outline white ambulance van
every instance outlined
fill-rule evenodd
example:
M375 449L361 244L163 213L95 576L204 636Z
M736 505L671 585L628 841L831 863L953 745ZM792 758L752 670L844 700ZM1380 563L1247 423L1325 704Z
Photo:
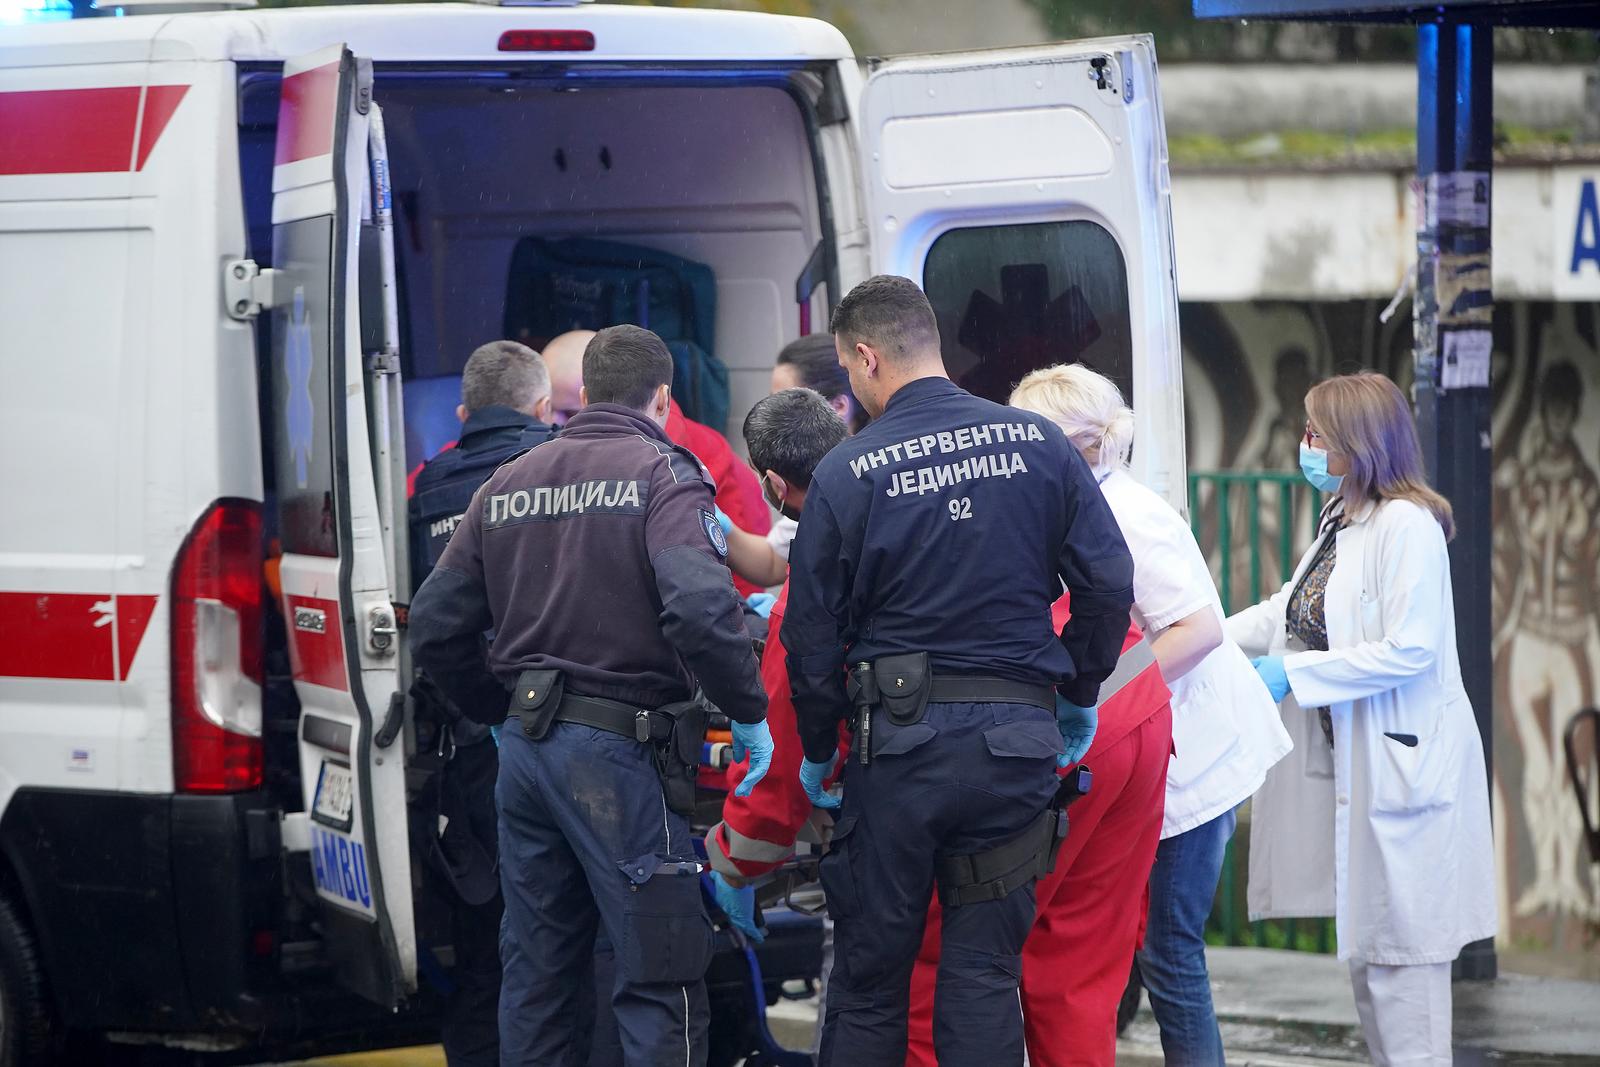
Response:
M1136 473L1182 506L1183 417L1165 141L1152 40L1142 37L859 62L840 31L820 21L734 12L608 6L435 4L187 11L169 1L147 14L133 0L105 15L0 31L0 741L0 1065L75 1058L82 1039L199 1050L395 1043L425 1035L432 947L406 815L413 742L407 721L405 480L408 427L453 409L465 355L502 332L510 251L524 236L610 238L675 253L715 272L717 356L729 367L733 437L784 342L825 325L839 297L872 272L901 273L923 284L938 311L950 373L976 392L999 398L1032 366L1079 358L1118 379L1138 410Z

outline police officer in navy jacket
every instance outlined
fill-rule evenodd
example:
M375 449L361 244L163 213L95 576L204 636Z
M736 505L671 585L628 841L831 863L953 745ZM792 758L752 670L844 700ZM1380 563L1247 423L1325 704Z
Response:
M910 975L935 887L944 906L935 1041L941 1063L1021 1065L1023 1037L1017 991L1023 943L1034 918L1033 884L1060 823L1051 813L1059 762L1079 758L1093 736L1098 688L1116 664L1128 626L1134 569L1123 538L1086 464L1060 431L1045 418L974 397L948 380L934 314L924 294L908 279L880 275L860 284L841 301L830 324L839 356L872 423L828 454L816 468L794 545L784 638L805 759L800 775L815 804L837 805L821 786L834 768L840 720L854 722L854 744L843 776L843 804L821 874L837 936L821 1051L821 1067L872 1067L904 1063ZM1064 586L1071 591L1074 615L1059 635L1051 629L1051 607Z
M448 907L455 960L440 1033L449 1067L498 1067L499 1055L497 1015L501 972L497 941L502 907L495 861L497 844L494 792L499 757L487 726L463 718L423 677L416 686L419 727L438 731L423 742L438 761L437 779L422 792L415 812L417 839L425 842L430 873ZM495 341L477 348L463 368L461 402L456 411L463 424L459 440L422 465L414 476L409 511L412 588L419 589L443 551L478 488L504 461L552 438L550 377L539 353L512 341Z
M540 355L515 341L498 341L483 345L471 354L462 373L462 400L456 411L463 424L459 439L424 464L415 474L410 488L409 518L413 589L418 589L444 550L475 492L500 463L555 436L556 428L550 424L552 400L551 378Z
M587 1040L586 973L599 927L616 949L617 976L612 998L626 1064L705 1063L708 1018L703 976L713 947L681 785L692 799L694 767L671 762L674 750L699 759L700 738L678 732L692 715L697 688L732 721L737 746L749 750L754 779L763 776L773 752L755 656L725 561L727 544L713 510L713 488L698 460L666 439L673 360L660 337L634 326L600 330L583 352L584 407L554 440L499 468L479 491L411 609L412 654L466 714L493 722L513 712L501 734L499 786L501 881L505 902L500 1033L502 1064L567 1064ZM495 631L485 663L481 634Z

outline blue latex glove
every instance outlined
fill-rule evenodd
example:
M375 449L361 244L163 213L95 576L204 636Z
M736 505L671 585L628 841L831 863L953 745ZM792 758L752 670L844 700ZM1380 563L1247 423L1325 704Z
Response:
M1286 673L1283 656L1262 656L1252 660L1252 665L1269 691L1274 701L1281 703L1289 693L1291 688Z
M1057 765L1063 768L1079 762L1087 754L1096 733L1098 722L1097 706L1081 707L1056 694L1057 710L1056 715L1059 730L1067 750L1057 758Z
M755 787L768 772L774 750L774 743L767 723L764 719L754 724L746 724L735 721L731 725L733 740L731 755L735 763L749 757L749 766L743 779L734 792L734 796L743 797L749 796Z
M736 888L729 884L721 872L713 871L711 877L717 906L726 914L733 926L744 934L751 942L759 944L764 941L765 935L756 924L755 913L755 891L753 886Z
M770 593L756 592L747 597L746 602L757 615L764 619L770 618L771 611L776 602L776 597Z
M835 766L838 756L836 754L825 763L816 763L807 759L803 760L800 772L800 780L806 794L815 806L824 809L837 809L841 803L839 798L831 795L824 790L823 784Z
M735 525L729 516L719 507L714 505L714 515L726 535L730 536L734 533Z

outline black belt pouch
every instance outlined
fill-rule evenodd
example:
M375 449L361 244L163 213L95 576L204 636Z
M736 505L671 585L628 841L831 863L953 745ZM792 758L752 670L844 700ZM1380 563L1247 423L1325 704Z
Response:
M664 739L656 738L653 728L654 752L667 806L674 812L685 817L691 816L695 809L698 774L706 728L708 706L703 698L666 705L656 710L653 716L666 719L670 725Z
M903 726L922 721L931 693L932 675L928 653L921 652L881 657L874 661L873 667L880 703L894 724Z
M524 735L535 741L543 740L548 733L562 702L564 691L564 680L561 670L533 670L522 671L511 694L509 714L519 715Z

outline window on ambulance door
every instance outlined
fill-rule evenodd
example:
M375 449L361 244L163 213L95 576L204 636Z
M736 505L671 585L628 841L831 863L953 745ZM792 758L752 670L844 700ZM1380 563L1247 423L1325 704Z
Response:
M284 552L327 557L337 556L337 538L334 512L330 356L332 334L330 322L332 218L324 216L277 225L274 231L273 263L286 274L282 298L272 310L270 378L273 398L274 459L280 538Z
M1073 221L963 228L949 231L935 241L924 263L924 287L938 319L946 372L969 392L1004 404L1020 379L1037 368L1079 361L1114 380L1128 400L1132 399L1131 329L1125 261L1113 235L1093 221Z

